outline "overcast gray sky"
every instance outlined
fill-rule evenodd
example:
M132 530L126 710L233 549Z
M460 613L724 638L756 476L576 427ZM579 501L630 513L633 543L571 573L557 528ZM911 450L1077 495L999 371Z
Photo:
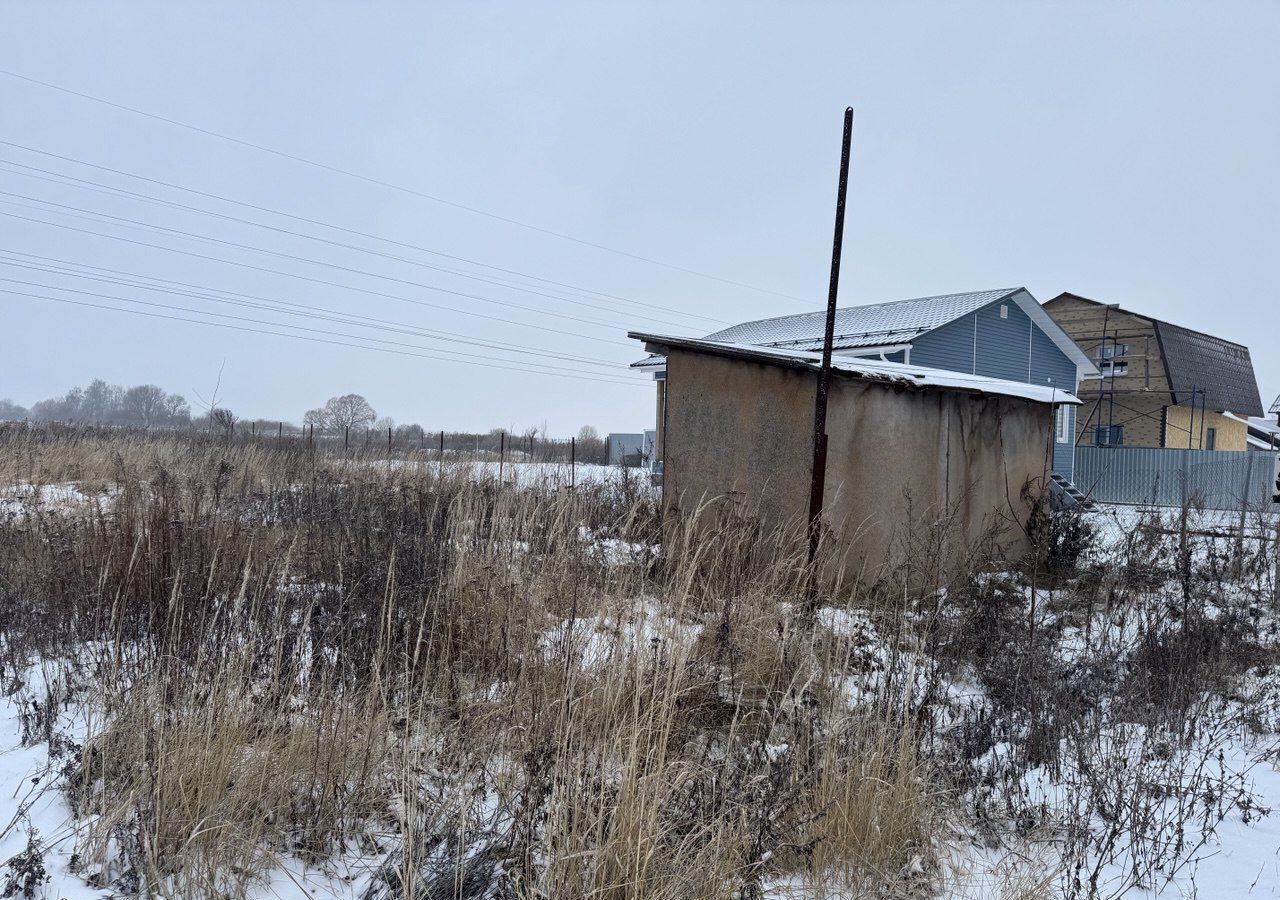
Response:
M857 109L841 303L852 304L1024 284L1043 302L1065 289L1249 344L1267 404L1280 388L1275 279L1280 196L1280 3L1256 3L636 4L104 4L5 3L0 68L446 200L445 204L0 75L1 140L67 159L0 144L0 290L60 299L1 294L0 394L27 404L98 376L209 397L225 359L220 399L242 415L294 419L335 393L363 392L381 413L434 428L545 427L562 435L587 422L607 431L652 427L653 389L624 366L642 354L624 338L628 328L701 335L721 322L820 308L825 297L842 108ZM376 338L408 356L71 305L67 300L265 329L264 321L304 325L321 342ZM667 264L657 265L502 221L506 218ZM224 219L109 192L104 185L216 212ZM199 196L69 161L95 164L215 195ZM397 245L278 216L278 211L392 240ZM137 276L170 280L168 294L139 288ZM379 319L384 331L332 319L354 315ZM305 318L261 309L265 301L291 303Z

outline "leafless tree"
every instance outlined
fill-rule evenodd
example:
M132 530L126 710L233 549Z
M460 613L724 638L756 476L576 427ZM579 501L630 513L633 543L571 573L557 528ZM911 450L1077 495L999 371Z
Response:
M304 422L321 430L337 432L347 428L368 428L377 418L376 412L363 396L354 393L330 398L323 407L305 412Z
M231 410L224 407L218 407L211 410L209 417L210 427L222 430L231 435L238 420L236 416Z
M131 386L124 394L121 405L123 411L129 421L149 428L159 425L167 418L166 393L159 386L152 384Z

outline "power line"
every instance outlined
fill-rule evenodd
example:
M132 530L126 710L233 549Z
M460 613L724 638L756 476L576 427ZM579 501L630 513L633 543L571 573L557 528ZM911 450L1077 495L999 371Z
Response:
M418 190L352 171L150 112L0 68L0 75L4 75L140 116L312 167L413 196L473 214L606 252L702 278L811 305L810 301L785 293L714 275L587 240L447 199Z
M114 197L120 197L191 212L222 220L250 226L273 232L424 268L434 271L580 306L593 310L634 317L662 324L675 325L670 320L642 314L625 312L612 305L603 306L580 299L533 289L526 286L484 277L478 275L360 246L233 216L89 180L0 158L0 164L31 171L11 173L24 177ZM625 302L672 312L679 315L702 319L718 324L726 324L719 320L638 301L624 300Z
M575 285L484 262L426 247L303 216L166 181L1 139L0 145L175 190L355 236L425 253L558 287L564 288L636 305L675 313L686 317L702 319L717 324L730 324L723 320L675 308ZM60 173L6 160L8 164L104 188L133 197L236 221L246 221L199 208ZM248 221L259 227L272 228L260 223ZM324 240L310 235L303 235L315 240ZM375 252L362 248L356 248L366 252ZM388 258L404 260L401 256Z
M117 307L0 288L0 293L16 296L117 312L223 328L272 336L292 338L339 346L414 357L517 372L628 386L639 386L644 382L624 382L582 374L568 374L541 368L507 366L494 363L476 362L465 359L450 359L434 355L327 339L207 321L140 310L122 309ZM277 323L201 311L199 314L240 320L277 327L296 328L360 340L379 340ZM180 308L117 297L128 302L169 309ZM55 290L70 290L63 288L51 288Z
M262 320L159 303L60 286L19 280L0 276L0 282L4 282L129 303L133 304L193 313L201 315L230 319L337 336L351 339L431 351L469 359L487 359L473 354L431 348L380 338L327 331L302 325ZM584 373L580 370L536 363L534 367L516 370L559 372L568 372L595 378L593 373ZM635 384L640 382L633 380L613 380L612 383ZM270 311L278 311L262 307L253 307Z
M155 292L283 313L299 317L309 317L367 328L412 335L439 342L466 344L524 356L538 356L616 370L620 367L616 362L531 349L499 342L485 341L450 332L422 328L405 323L337 311L294 302L230 291L81 264L0 248L0 253L65 264L61 266L46 266L21 263L0 257L1 265L127 287L135 287ZM78 268L127 276L123 278L86 274ZM193 289L177 290L146 283L147 281L160 282ZM278 305L295 309L278 309ZM224 294L222 298L210 294Z
M26 216L0 210L0 215L15 219L135 245L280 276L431 308L438 309L487 320L546 332L560 336L570 335L598 342L619 346L632 346L622 342L585 334L485 314L408 297L271 268L135 239ZM437 288L446 293L457 293L441 288Z
M61 210L65 210L136 227L171 234L190 239L203 241L239 250L271 256L389 282L452 295L463 298L605 328L616 327L613 323L532 307L526 305L424 283L326 261L228 240L89 209L22 194L0 190L0 196L13 197Z

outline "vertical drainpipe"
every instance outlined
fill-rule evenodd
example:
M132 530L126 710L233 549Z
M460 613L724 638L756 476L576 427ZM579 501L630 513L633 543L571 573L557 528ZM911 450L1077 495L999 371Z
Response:
M978 327L978 316L977 312L973 312L973 341L972 364L972 374L976 374L977 339Z

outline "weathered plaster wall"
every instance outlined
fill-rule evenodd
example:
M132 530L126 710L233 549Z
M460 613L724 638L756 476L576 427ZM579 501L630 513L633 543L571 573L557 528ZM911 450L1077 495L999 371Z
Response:
M1012 398L902 387L837 376L830 395L828 464L825 500L827 516L849 549L846 572L871 581L910 557L909 539L936 521L948 505L956 509L955 527L947 539L947 553L962 555L999 519L1011 526L1004 540L1006 553L1017 556L1026 546L1019 526L1026 523L1030 507L1021 490L1028 481L1042 482L1051 452L1052 414L1048 405ZM669 515L687 514L704 502L738 505L771 525L800 527L807 512L811 465L812 419L816 374L737 359L675 350L669 353L664 503Z

